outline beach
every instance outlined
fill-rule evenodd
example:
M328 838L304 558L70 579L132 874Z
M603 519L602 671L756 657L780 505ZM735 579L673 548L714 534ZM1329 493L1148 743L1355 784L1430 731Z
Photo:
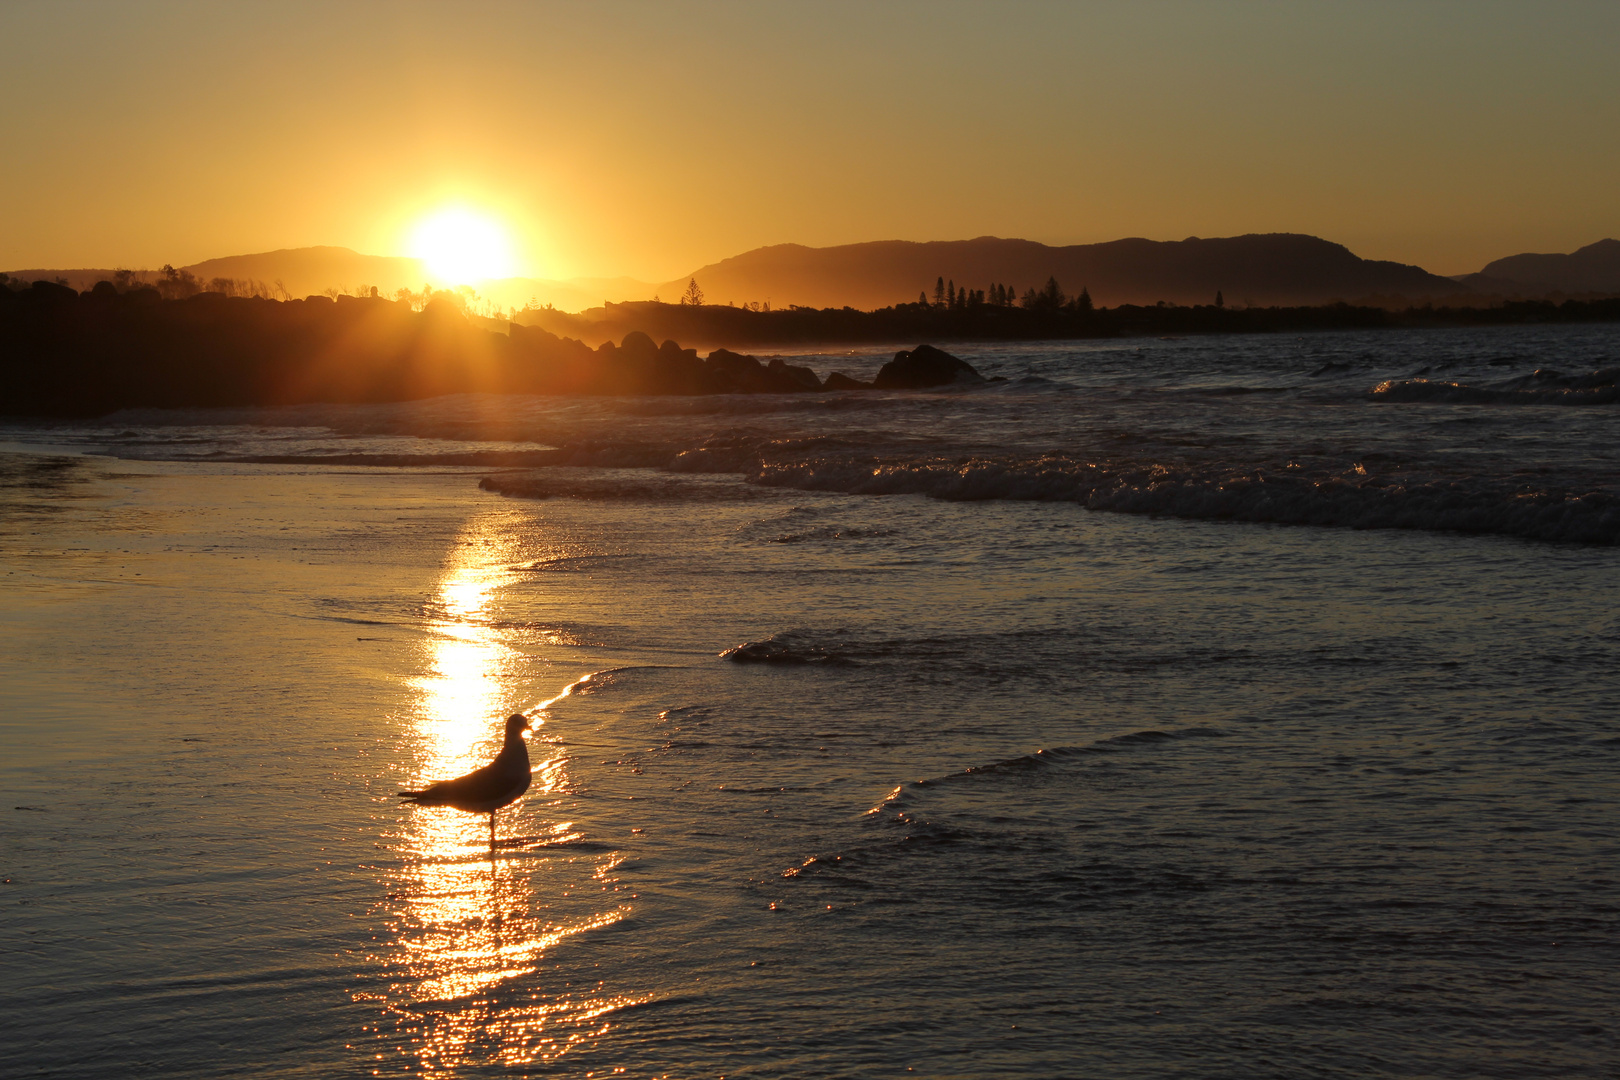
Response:
M1614 406L1571 379L1615 365L1613 326L947 347L1004 384L941 393L621 399L448 399L399 405L124 413L97 422L9 424L0 434L0 673L3 1020L12 1075L713 1076L1609 1076L1617 1053L1614 766L1620 752ZM490 858L483 817L399 804L395 793L487 762L515 711L535 717L533 787L498 819L503 846ZM882 349L794 357L870 376Z

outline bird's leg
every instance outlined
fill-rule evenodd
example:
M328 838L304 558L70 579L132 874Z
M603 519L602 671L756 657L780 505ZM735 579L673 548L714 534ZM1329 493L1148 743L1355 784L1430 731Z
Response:
M495 811L491 811L489 819L489 841L491 854L495 851L496 845L496 819Z

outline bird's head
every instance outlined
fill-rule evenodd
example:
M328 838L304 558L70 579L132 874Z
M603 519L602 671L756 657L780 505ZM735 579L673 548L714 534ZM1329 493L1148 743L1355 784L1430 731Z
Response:
M505 730L507 738L521 738L523 734L533 730L530 720L522 714L513 714L507 718Z

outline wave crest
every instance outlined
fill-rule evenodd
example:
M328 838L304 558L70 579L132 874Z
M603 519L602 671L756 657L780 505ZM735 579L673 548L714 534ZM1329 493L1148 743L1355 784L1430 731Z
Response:
M932 461L877 465L835 460L763 465L751 479L760 485L872 495L917 494L957 501L998 499L1076 502L1090 509L1155 516L1368 529L1390 528L1506 535L1528 539L1612 545L1620 541L1620 498L1609 492L1532 488L1480 477L1420 480L1369 475L1363 467L1338 474L1312 476L1262 470L1230 472L1216 466L1179 468L1099 463L1052 456L1031 460Z
M1407 403L1497 404L1518 405L1602 405L1620 402L1620 366L1581 375L1567 375L1548 369L1539 369L1530 374L1498 383L1477 386L1464 383L1420 378L1384 381L1373 388L1369 395L1376 401Z

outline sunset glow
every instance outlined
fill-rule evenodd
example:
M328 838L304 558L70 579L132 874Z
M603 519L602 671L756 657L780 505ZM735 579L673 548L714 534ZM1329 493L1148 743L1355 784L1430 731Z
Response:
M450 208L439 212L421 222L413 231L410 254L424 261L429 274L440 284L451 285L466 284L512 276L515 263L509 232L503 226L487 216L462 208Z

